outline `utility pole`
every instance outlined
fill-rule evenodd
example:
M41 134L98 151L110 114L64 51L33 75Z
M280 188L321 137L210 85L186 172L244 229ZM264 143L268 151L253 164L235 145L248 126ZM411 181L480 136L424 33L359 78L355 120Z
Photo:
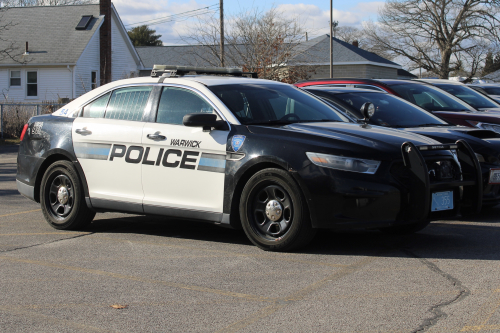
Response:
M333 78L333 0L330 0L330 78Z
M224 23L223 4L223 0L220 0L219 10L220 12L220 55L221 67L224 67Z

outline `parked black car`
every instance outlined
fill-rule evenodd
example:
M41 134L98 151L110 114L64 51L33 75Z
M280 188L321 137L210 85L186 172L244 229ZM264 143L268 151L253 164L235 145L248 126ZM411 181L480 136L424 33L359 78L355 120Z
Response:
M443 143L449 143L459 140L466 140L474 151L480 162L483 178L483 205L492 206L500 203L500 135L492 131L476 129L451 124L412 104L403 99L384 92L364 89L333 87L326 87L309 87L303 88L320 97L344 113L359 121L365 118L360 109L366 103L373 103L375 107L375 114L369 119L368 124L401 129L426 136Z

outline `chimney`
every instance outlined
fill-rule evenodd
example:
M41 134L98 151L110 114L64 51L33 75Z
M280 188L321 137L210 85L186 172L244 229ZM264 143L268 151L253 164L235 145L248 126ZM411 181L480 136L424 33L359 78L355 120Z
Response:
M29 52L28 41L26 41L25 50L24 56L25 55L29 55Z
M353 46L358 47L359 47L359 44L357 40L354 40L352 43Z
M101 86L107 83L111 82L111 40L111 16L112 11L111 6L111 0L99 0L100 11L100 15L104 15L104 21L100 29L100 84Z

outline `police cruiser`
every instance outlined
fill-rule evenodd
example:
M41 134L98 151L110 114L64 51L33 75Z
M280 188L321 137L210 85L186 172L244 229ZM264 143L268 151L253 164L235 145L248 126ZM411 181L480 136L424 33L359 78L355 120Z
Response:
M465 141L444 144L416 134L375 126L353 123L345 116L309 93L287 84L241 76L245 74L239 69L155 66L151 77L127 79L106 84L78 98L52 114L34 117L24 126L18 155L17 186L20 193L41 204L43 214L48 223L56 229L80 229L90 223L97 212L111 211L201 220L235 228L242 228L253 243L264 250L285 251L310 243L317 229L374 228L391 232L413 232L422 229L433 219L453 217L460 212L477 212L481 209L482 183L478 159ZM373 114L373 106L368 103L362 107L367 119Z

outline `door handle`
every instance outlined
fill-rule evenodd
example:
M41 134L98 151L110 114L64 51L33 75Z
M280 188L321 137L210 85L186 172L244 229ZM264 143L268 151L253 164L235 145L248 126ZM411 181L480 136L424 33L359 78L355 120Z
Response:
M166 138L166 136L159 134L159 132L152 134L148 134L147 137L148 139L155 140L165 140Z
M87 128L82 128L84 129L77 129L74 131L78 134L83 135L89 135L93 133L91 131L86 129Z

